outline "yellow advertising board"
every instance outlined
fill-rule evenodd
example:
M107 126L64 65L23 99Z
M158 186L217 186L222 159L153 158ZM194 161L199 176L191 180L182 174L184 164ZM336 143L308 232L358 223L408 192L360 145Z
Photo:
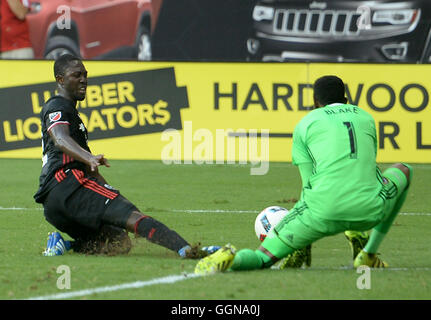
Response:
M94 153L103 153L109 159L157 159L172 163L216 163L266 160L273 161L291 161L292 134L296 124L312 107L312 84L319 76L335 73L345 81L348 100L372 114L376 122L378 141L378 162L392 162L431 163L431 110L430 101L431 79L431 65L314 64L300 63L197 63L84 61L90 77L86 99L77 107L89 133L89 145ZM44 102L55 93L55 86L52 61L0 61L0 102L2 111L0 117L0 158L41 158L41 138L39 113ZM269 159L262 159L267 152Z

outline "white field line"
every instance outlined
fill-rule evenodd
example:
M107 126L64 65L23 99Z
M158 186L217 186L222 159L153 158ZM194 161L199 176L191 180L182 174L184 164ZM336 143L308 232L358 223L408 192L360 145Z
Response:
M157 211L173 212L184 213L256 213L260 212L257 210L234 210L212 209L161 209L163 210L158 209ZM16 211L39 210L44 210L40 207L34 208L9 207L9 208L0 206L0 211ZM427 212L403 212L399 215L414 216L431 216L431 213Z
M180 275L170 275L165 277L152 279L147 281L139 281L110 286L99 287L67 292L41 296L32 297L25 300L45 300L68 299L92 295L99 293L114 292L122 290L142 288L144 287L161 284L171 284L193 278L200 277L202 275L190 274L184 274ZM314 271L333 271L354 270L354 268L350 266L342 266L340 267L316 267L296 269L294 270ZM431 267L418 267L404 268L392 268L372 269L373 273L375 271L385 272L390 271L431 271ZM280 272L288 272L286 269Z
M35 210L43 210L43 208L28 208L12 207L1 207L0 205L0 211L18 211Z
M125 283L117 285L99 287L67 292L48 295L42 296L38 296L29 298L26 300L42 300L63 299L67 299L85 296L91 295L99 293L112 292L129 289L135 289L154 285L163 284L171 284L189 279L195 278L201 276L194 274L183 274L181 275L170 275L165 277L157 278L152 279L147 281L138 281L129 283Z

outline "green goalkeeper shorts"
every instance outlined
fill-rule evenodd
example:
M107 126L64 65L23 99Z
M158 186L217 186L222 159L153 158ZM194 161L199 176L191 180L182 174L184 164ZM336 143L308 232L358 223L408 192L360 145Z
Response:
M283 258L295 250L303 248L312 243L322 238L340 233L347 230L364 231L370 230L390 215L398 199L407 187L408 183L407 179L401 170L394 167L390 167L383 174L385 184L383 190L387 196L387 200L382 203L382 214L375 220L353 221L339 221L323 219L312 215L306 203L301 200L291 209L289 213L268 235L261 245L279 259Z

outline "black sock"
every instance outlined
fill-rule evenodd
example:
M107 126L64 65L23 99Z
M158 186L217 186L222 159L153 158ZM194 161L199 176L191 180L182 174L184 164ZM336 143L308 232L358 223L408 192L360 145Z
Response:
M187 241L182 238L179 234L174 231L169 229L165 225L158 221L150 217L145 217L137 222L137 226L135 228L137 234L145 238L151 242L162 246L174 251L178 253L180 249L188 245Z

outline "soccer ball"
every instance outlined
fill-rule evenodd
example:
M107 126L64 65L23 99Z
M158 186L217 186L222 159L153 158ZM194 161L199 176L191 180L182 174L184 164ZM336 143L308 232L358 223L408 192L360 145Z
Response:
M275 226L289 213L288 209L282 207L276 206L270 206L261 211L256 218L255 223L255 230L257 238L261 241L265 239L267 235L272 229Z

